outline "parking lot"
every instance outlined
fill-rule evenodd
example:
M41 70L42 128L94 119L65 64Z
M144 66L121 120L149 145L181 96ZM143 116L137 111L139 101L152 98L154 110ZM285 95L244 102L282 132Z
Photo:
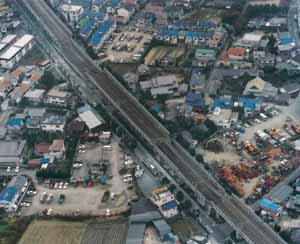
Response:
M51 209L51 214L66 215L74 213L76 211L83 215L93 215L97 216L107 214L108 208L111 215L112 214L122 212L128 209L128 202L136 197L134 188L130 187L128 183L124 183L119 173L123 163L120 159L123 157L123 153L117 142L113 142L111 145L112 149L110 155L110 170L112 178L108 180L106 184L96 183L93 187L88 187L81 184L77 186L67 182L58 180L57 182L51 184L51 190L49 187L49 183L46 183L36 186L37 195L30 199L31 206L22 208L21 213L25 215L29 215L42 212L46 209ZM88 165L103 157L99 149L101 145L97 144L86 145L86 146L78 155L77 160L80 159ZM108 199L103 202L103 196L109 192L110 192ZM47 192L47 198L45 198L45 202L41 202L42 196ZM61 195L65 195L63 201L60 201Z
M113 33L113 38L107 41L100 52L100 58L101 54L106 56L104 60L109 60L116 63L124 63L137 62L142 56L145 51L145 45L149 44L152 39L152 35L148 33L140 32L130 31L129 32Z

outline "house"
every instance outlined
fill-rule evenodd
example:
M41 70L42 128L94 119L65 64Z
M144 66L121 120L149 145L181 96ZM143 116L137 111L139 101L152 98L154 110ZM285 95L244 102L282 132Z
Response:
M27 128L40 128L41 122L43 119L46 113L46 109L44 108L27 108L25 111L28 117L26 120L26 124Z
M238 47L233 47L231 48L230 48L225 52L223 57L224 59L228 59L230 61L240 61L244 60L248 57L248 53L246 49Z
M13 85L7 80L2 80L4 81L0 82L0 95L2 98L6 98L6 97L11 90L13 89Z
M197 48L195 52L195 57L197 60L206 61L214 61L216 58L216 54L217 54L215 50L211 49L199 48Z
M22 48L17 47L13 46L11 46L3 52L1 53L0 58L0 65L4 68L10 69L14 67L18 61L22 58Z
M9 118L7 121L7 125L8 129L16 129L21 130L23 128L24 124L24 120L20 118Z
M24 154L26 146L26 141L24 140L19 141L15 140L3 140L5 141L0 141L0 164L2 167L9 166L14 166L18 165L22 163L25 156Z
M236 112L232 112L232 110L230 109L222 109L218 107L216 107L213 112L208 114L207 116L210 120L214 122L216 126L223 128L230 128L230 126L238 122L238 113Z
M62 91L56 88L52 88L52 89L48 91L45 97L44 102L47 104L63 107L69 106L68 105L68 101L71 96L71 93L69 92Z
M33 152L36 156L47 157L48 154L49 156L50 150L50 145L52 144L44 143L38 143L40 144L35 144Z
M0 208L4 208L6 212L8 212L12 213L17 211L19 206L22 201L24 196L26 193L28 185L28 179L24 176L19 175L14 177L13 177L6 187L1 191L0 196Z
M256 77L248 82L244 90L243 94L247 96L248 95L252 95L258 97L264 97L266 98L271 97L275 97L278 91L278 89L272 86L272 84L265 81L259 77Z
M130 72L123 74L123 79L127 84L131 91L132 90L134 92L136 91L139 78L139 76L137 74Z
M295 98L299 95L300 89L300 85L296 83L292 83L288 84L284 86L280 89L280 93L284 94L288 94L289 95L293 98Z
M202 97L201 94L192 92L189 92L186 97L185 100L186 104L192 107L193 108L199 109L203 109L204 107L204 102Z
M206 87L205 80L205 75L201 73L202 72L198 69L193 69L191 74L191 78L189 83L191 91L198 93L204 92L205 90L205 85Z
M25 93L24 97L26 100L34 105L40 104L43 101L44 95L46 92L46 90L42 89L34 89L30 90Z
M49 153L50 157L58 159L63 159L65 154L65 149L64 140L62 139L54 139L52 143L49 148Z
M178 214L178 210L177 203L174 196L166 187L163 187L152 191L151 194L151 200L159 209L162 215L166 218L170 218L175 216Z
M43 131L52 132L64 132L64 129L66 121L66 117L62 115L58 115L48 114L49 115L45 115L44 119L41 122L41 128Z
M142 81L139 82L140 88L144 91L148 91L149 89L152 96L163 95L173 94L178 88L178 79L176 75L166 75L162 76L158 76L150 80Z
M17 86L16 86L13 91L11 95L11 99L16 103L20 103L23 98L25 94L29 89L29 86L25 84L21 84Z
M84 11L84 9L82 5L62 4L64 5L61 5L61 10L64 17L66 21L70 22L71 23L77 23L79 20L81 15Z
M226 109L232 109L233 107L233 100L231 96L223 96L218 98L217 98L213 101L212 108L213 109L217 108Z

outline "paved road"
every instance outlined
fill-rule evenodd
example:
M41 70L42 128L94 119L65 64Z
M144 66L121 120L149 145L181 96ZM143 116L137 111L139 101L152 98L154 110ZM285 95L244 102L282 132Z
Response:
M77 71L78 75L82 77L88 87L93 87L96 94L100 90L104 97L114 105L132 125L136 127L147 140L155 146L157 150L165 154L167 158L181 171L184 176L194 184L195 188L201 192L221 210L226 220L232 225L247 239L249 243L262 244L286 243L265 224L246 206L237 199L228 195L220 185L193 159L189 156L178 145L170 143L169 133L131 96L111 77L104 72L100 70L81 48L73 41L70 34L64 25L60 20L42 0L21 0L17 2L24 4L24 8L28 8L38 16L38 21L54 41L53 42L61 54L73 69Z

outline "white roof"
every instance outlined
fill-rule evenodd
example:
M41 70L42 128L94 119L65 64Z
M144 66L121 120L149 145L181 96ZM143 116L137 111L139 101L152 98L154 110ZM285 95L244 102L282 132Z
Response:
M17 36L14 34L10 34L6 36L0 41L0 43L4 43L8 44L12 42Z
M95 128L101 125L103 122L100 118L100 117L96 115L93 111L89 110L88 110L84 112L79 114L79 118L80 117L82 121L84 121L88 128L91 129Z
M13 44L14 46L19 47L23 47L25 46L32 41L34 37L33 35L26 34L24 35Z
M252 42L259 42L262 38L265 35L262 33L258 32L255 32L251 33L245 33L242 39L243 41Z
M9 60L13 58L19 51L21 51L22 48L12 46L4 52L0 57L0 60Z
M83 10L83 6L79 5L63 4L61 7L62 10L68 12L77 12L81 10L82 8Z
M45 92L45 90L41 89L33 89L35 90L30 90L27 92L26 93L24 97L27 98L38 99L42 97L42 96Z

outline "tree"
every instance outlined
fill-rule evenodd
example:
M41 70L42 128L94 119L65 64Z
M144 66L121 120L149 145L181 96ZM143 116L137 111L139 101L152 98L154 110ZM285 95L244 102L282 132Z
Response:
M182 191L178 191L176 195L176 199L180 202L182 202L184 199L184 195Z
M201 154L197 154L196 156L196 160L200 163L203 163L204 162L203 157Z
M51 71L45 71L43 75L40 80L39 84L40 88L42 88L48 90L52 88L52 87L64 82L65 81L56 78Z
M184 209L189 210L192 206L192 202L189 200L185 200L187 201L184 201L183 205Z
M175 192L176 188L177 188L176 185L172 184L169 186L169 190L172 192Z
M161 181L162 184L164 185L168 185L170 182L168 178L167 177L163 177Z

